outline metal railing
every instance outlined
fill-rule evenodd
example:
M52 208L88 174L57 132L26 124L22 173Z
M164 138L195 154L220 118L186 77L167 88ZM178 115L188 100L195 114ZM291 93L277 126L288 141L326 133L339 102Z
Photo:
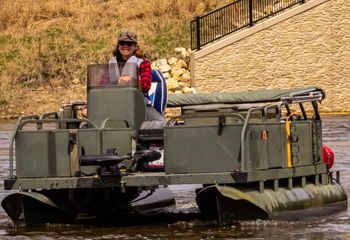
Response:
M295 5L303 3L307 0L237 0L223 7L196 18L190 23L191 33L191 46L192 50L199 49L203 46L243 28L252 26L256 23L266 18L276 14Z
M38 115L32 115L22 116L17 120L16 125L11 137L9 149L9 174L8 178L11 179L15 178L14 171L14 148L15 140L19 131L27 124L36 124L37 128L37 131L42 130L44 122L45 123L63 123L72 122L79 123L86 122L90 124L94 129L98 129L97 125L95 123L88 119L47 119L46 117L50 115L55 115L53 112L48 114L44 114L39 117Z

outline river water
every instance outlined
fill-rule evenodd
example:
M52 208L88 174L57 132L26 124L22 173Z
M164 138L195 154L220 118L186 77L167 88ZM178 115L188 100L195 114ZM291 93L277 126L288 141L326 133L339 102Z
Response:
M69 240L76 239L192 239L307 239L350 239L350 210L334 215L295 221L272 221L268 220L248 221L240 221L236 223L222 227L217 226L215 222L204 221L197 219L186 221L180 221L170 224L156 224L148 226L118 227L103 227L76 225L49 225L33 228L34 227L14 226L0 206L0 239L65 239ZM350 116L343 115L339 116L323 116L323 139L325 144L332 148L335 153L335 169L342 170L341 175L341 182L350 197ZM8 148L12 131L15 123L14 121L0 121L0 201L10 192L3 191L3 179L8 175ZM173 186L172 190L176 199L176 207L196 212L196 205L194 201L194 194L193 187L189 186L185 186L181 188Z

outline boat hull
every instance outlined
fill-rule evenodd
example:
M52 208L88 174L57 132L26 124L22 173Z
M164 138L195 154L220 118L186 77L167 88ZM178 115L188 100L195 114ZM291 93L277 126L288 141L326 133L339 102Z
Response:
M126 216L136 215L140 214L139 211L169 206L176 203L171 191L167 188L162 188L138 192L140 191L136 188L127 188L125 192L118 191L121 189L87 189L83 191L61 190L49 190L41 192L18 192L10 194L4 198L1 204L8 216L17 224L23 221L27 226L44 224L49 223L66 223L70 224L79 223L101 223L105 222L116 223L123 222L127 220Z
M294 220L306 217L324 215L342 211L347 209L347 196L345 191L338 183L323 185L307 184L303 187L297 187L290 189L281 187L276 192L272 189L265 189L262 191L258 191L252 188L244 188L240 187L212 185L204 188L197 191L196 201L202 213L211 217L217 217L220 222L229 219L247 219L251 220L258 219L273 219Z

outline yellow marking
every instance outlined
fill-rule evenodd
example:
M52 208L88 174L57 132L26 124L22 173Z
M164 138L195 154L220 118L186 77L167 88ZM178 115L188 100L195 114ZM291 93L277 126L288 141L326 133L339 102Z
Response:
M287 161L288 167L292 167L292 163L291 148L290 136L291 134L291 122L289 120L289 116L286 121L286 128L287 144Z

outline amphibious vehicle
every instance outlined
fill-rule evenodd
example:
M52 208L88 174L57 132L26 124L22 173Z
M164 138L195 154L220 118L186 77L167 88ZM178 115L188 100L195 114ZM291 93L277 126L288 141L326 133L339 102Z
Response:
M199 184L203 187L196 190L196 201L203 216L216 218L220 224L227 219L293 219L345 210L347 206L347 194L341 186L339 171L332 172L326 159L322 159L322 123L317 104L325 98L324 90L317 87L281 90L265 90L234 93L209 93L166 95L166 84L160 72L154 71L155 80L151 96L155 108L162 114L166 106L179 108L180 114L165 121L145 121L146 109L145 99L138 87L137 76L128 86L120 86L116 83L108 84L111 77L109 64L88 65L87 92L87 102L75 102L65 105L57 112L19 117L12 136L10 148L9 175L5 182L5 190L17 190L2 201L2 207L14 222L24 219L26 224L55 223L74 223L84 219L122 218L126 214L138 212L143 208L154 208L172 204L174 199L167 191L167 186L175 184ZM87 106L88 118L79 117L80 108ZM141 202L153 197L151 201Z

